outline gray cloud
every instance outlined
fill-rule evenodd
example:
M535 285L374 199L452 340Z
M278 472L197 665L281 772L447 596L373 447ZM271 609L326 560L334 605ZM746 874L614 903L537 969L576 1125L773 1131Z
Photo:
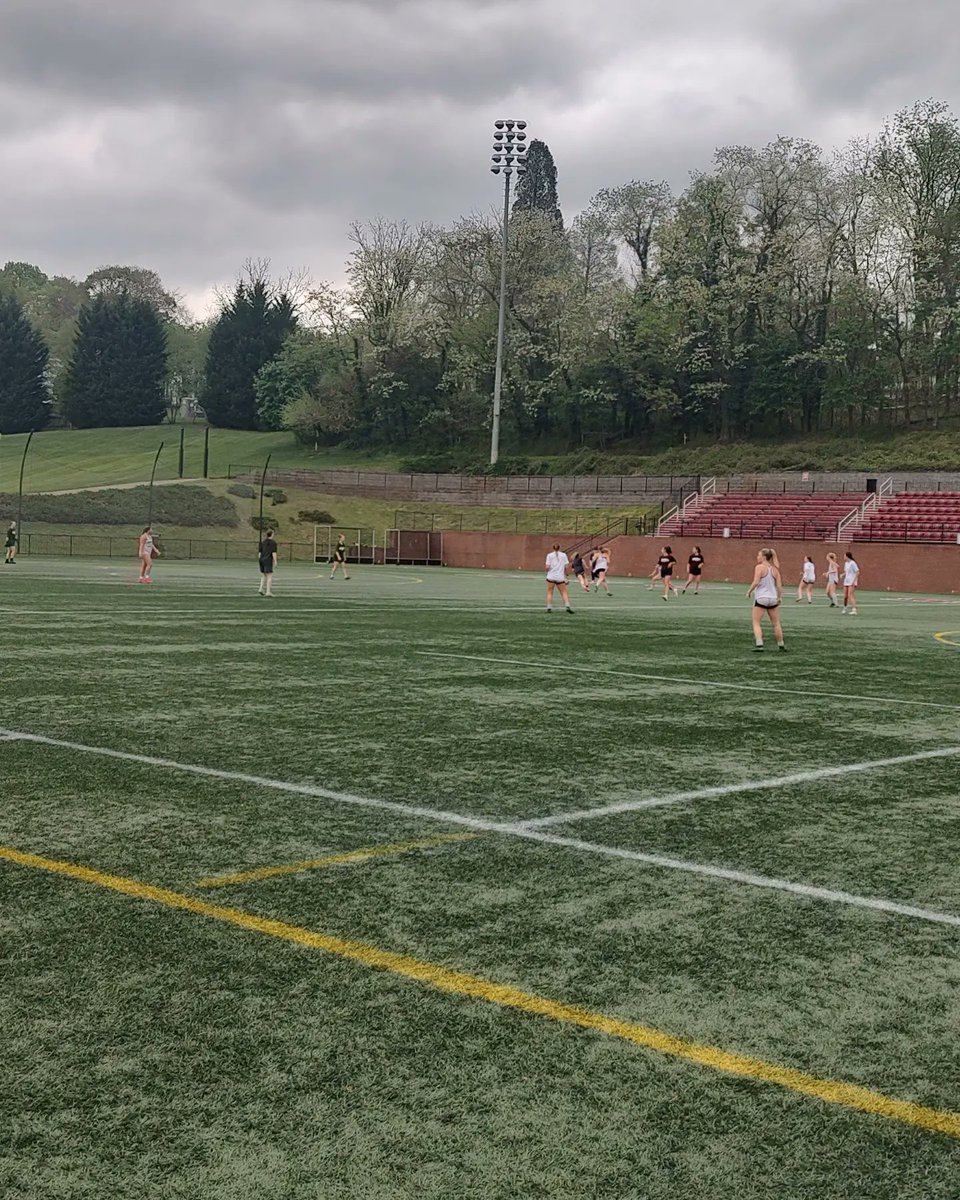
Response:
M564 208L571 215L599 188L636 176L666 178L681 188L690 169L705 168L720 144L762 144L782 133L832 143L876 131L887 114L917 99L936 94L960 110L960 87L955 74L960 38L951 0L918 0L906 9L890 0L731 0L723 6L711 0L597 0L277 0L168 0L160 6L122 0L4 0L0 22L0 258L26 258L48 269L82 275L109 260L143 263L198 300L214 285L229 282L245 256L270 256L278 271L306 265L319 278L341 275L349 220L381 214L443 222L496 201L496 182L486 171L491 121L501 115L522 115L555 152Z

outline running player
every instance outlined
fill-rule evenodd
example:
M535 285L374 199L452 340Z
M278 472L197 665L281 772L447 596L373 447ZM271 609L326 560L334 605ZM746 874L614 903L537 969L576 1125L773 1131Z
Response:
M813 558L809 556L805 556L802 568L801 580L798 587L797 598L797 603L801 602L805 593L809 604L813 602L813 591L816 581L816 570Z
M590 585L586 577L586 567L579 551L576 551L570 565L583 591L589 592Z
M836 593L839 580L839 562L836 554L830 551L827 555L827 569L825 576L827 581L826 588L826 595L830 602L830 607L837 607L836 598Z
M611 561L611 555L608 547L604 546L597 550L593 560L593 567L592 576L594 583L594 590L598 591L601 586L608 596L612 595L606 581L606 577Z
M671 589L675 595L679 595L678 589L671 583L676 559L669 544L662 548L658 562L658 569L663 585L663 600L667 601Z
M849 605L850 611L849 615L858 615L856 595L859 583L860 569L851 551L845 552L843 583L844 587L843 604L843 615L847 614Z
M18 546L18 540L17 527L15 522L11 522L6 534L5 543L5 554L4 565L15 565Z
M278 559L278 544L275 539L273 529L268 529L264 537L260 542L258 548L258 553L260 577L259 595L272 596L273 575Z
M569 567L569 560L567 554L561 550L559 543L555 543L551 552L547 554L545 562L547 588L546 611L552 612L553 599L555 589L559 589L560 595L563 601L567 612L572 613L566 579Z
M688 558L688 577L681 594L685 594L692 582L695 586L695 595L699 594L701 578L705 560L699 546L695 546L693 551Z
M747 594L748 598L753 595L754 601L752 621L756 652L764 649L763 639L762 618L765 611L768 615L780 652L785 650L780 614L780 606L782 598L782 581L776 554L774 550L765 548L758 552L753 582Z
M151 571L153 560L159 556L160 552L156 544L155 536L152 527L148 525L143 530L139 539L138 552L140 564L140 572L139 583L151 583Z
M346 568L347 546L344 534L338 535L338 540L333 553L333 567L329 578L333 579L338 568L341 568L344 578L349 579Z

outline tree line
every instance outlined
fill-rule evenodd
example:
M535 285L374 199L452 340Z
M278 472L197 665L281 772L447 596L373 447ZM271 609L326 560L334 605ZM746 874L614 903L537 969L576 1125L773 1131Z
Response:
M878 426L935 426L960 414L960 126L946 105L927 100L895 115L875 137L859 139L831 156L803 139L781 138L762 148L726 147L676 195L665 182L638 179L603 189L567 224L560 209L556 165L543 142L531 143L529 171L520 183L511 218L508 252L504 431L516 446L563 448L631 440L654 444ZM248 428L289 428L311 443L394 444L423 450L481 445L488 427L500 265L500 222L493 212L466 216L443 228L386 220L354 224L345 286L316 285L291 293L261 273L247 272L209 329L198 393L211 421Z

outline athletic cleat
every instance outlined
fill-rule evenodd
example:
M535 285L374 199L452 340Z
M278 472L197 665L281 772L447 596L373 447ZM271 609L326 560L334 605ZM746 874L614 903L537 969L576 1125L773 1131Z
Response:
M780 643L779 645L778 643L778 651L782 652L786 652L786 648L784 644Z
M764 648L765 647L761 644L762 645L755 645L754 650L754 652L763 652Z

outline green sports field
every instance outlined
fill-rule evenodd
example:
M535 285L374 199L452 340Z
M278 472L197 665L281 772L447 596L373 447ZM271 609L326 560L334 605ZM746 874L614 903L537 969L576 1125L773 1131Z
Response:
M149 589L118 562L26 559L0 571L3 654L0 660L0 1006L5 1046L0 1080L0 1196L28 1200L288 1200L366 1197L660 1200L955 1200L960 1193L960 599L863 594L860 617L788 602L784 615L789 652L754 654L743 588L715 586L666 604L642 581L612 580L613 597L575 594L576 614L543 613L540 577L403 568L357 568L348 582L306 565L280 570L274 599L258 598L255 565L159 562Z

